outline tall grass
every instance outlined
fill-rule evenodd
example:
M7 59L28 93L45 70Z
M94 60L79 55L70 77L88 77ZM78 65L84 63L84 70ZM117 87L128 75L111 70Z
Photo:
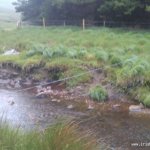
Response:
M78 130L77 126L76 126L71 123L59 123L52 126L42 131L32 131L24 132L19 129L15 129L10 127L7 123L1 122L0 125L0 149L3 150L96 150L96 143L94 139L94 138L89 137L91 136L87 134L81 134Z

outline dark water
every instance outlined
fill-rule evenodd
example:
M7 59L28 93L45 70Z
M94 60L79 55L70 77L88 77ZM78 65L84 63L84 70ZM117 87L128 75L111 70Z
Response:
M130 149L136 149L139 147L130 147L131 143L136 143L134 142L142 143L140 142L146 143L150 142L150 119L149 115L143 115L137 116L129 114L128 111L121 111L124 109L120 107L120 110L113 110L109 109L110 106L108 105L107 109L102 105L99 106L97 110L88 110L83 112L75 110L67 109L67 107L61 103L53 102L49 99L38 99L34 97L35 96L26 92L19 93L10 90L0 89L0 115L7 119L9 123L19 126L26 129L31 129L37 127L44 127L53 124L61 118L74 119L78 121L81 128L85 130L90 130L98 139L102 139L109 145L116 150L117 149L125 150ZM141 148L146 149L146 146Z

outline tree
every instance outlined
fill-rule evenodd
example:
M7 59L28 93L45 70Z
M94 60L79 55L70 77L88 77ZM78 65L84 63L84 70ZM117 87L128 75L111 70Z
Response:
M13 3L15 6L17 12L21 12L24 20L33 20L31 21L38 19L42 17L44 17L48 20L55 19L73 19L71 20L86 18L90 18L90 19L94 18L95 8L96 5L95 1L97 0L18 0L17 2Z
M107 19L108 20L127 22L145 22L150 20L150 0L17 0L14 4L17 12L21 12L23 17L23 20L25 20L38 23L36 22L43 19L41 18L45 17L47 22L51 21L52 20L80 20L84 18L86 19L93 20Z
M125 21L125 22L130 21L140 21L145 20L143 21L148 21L147 16L148 18L148 11L147 13L146 9L149 4L149 0L103 0L102 6L101 4L98 11L108 19Z
M14 2L13 5L15 5L16 12L21 12L22 14L23 20L33 21L38 20L41 14L41 8L43 1L44 0L17 0L17 2Z

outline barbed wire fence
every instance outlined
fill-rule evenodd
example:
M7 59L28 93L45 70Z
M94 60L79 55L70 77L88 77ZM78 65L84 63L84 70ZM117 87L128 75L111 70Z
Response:
M135 28L150 29L150 21L146 22L124 22L120 21L104 20L97 20L81 19L82 20L68 19L64 20L58 19L48 20L44 18L31 21L22 21L21 19L7 18L0 18L0 23L12 24L16 25L16 28L19 28L24 27L22 28L29 27L42 27L44 28L54 26L59 27L57 26L66 27L72 26L76 27L80 27L84 30L93 27L101 27L118 28Z
M26 22L22 21L21 24L23 27L30 26L39 26L44 28L52 26L58 26L65 27L72 26L81 27L84 31L86 28L97 27L105 27L116 28L114 27L120 28L118 27L125 28L139 28L150 29L150 22L123 22L119 21L99 20L96 20L98 21L85 19L79 20L47 20L44 18L42 19L36 20L32 22Z

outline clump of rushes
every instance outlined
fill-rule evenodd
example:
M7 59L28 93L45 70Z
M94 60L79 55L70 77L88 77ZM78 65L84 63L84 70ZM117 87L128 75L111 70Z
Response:
M108 56L107 52L106 52L103 50L98 51L98 49L95 53L95 56L98 61L107 62L108 60Z
M94 100L100 102L105 102L103 101L107 100L108 96L108 94L106 90L102 87L98 85L96 86L91 88L90 91L90 97Z
M95 150L97 145L94 138L91 139L90 135L89 134L85 135L86 134L82 135L82 134L78 132L78 128L77 126L72 124L73 123L59 123L52 126L48 128L44 131L43 132L35 131L31 131L26 133L19 131L21 130L11 128L9 125L0 121L0 149L3 150L51 150Z

